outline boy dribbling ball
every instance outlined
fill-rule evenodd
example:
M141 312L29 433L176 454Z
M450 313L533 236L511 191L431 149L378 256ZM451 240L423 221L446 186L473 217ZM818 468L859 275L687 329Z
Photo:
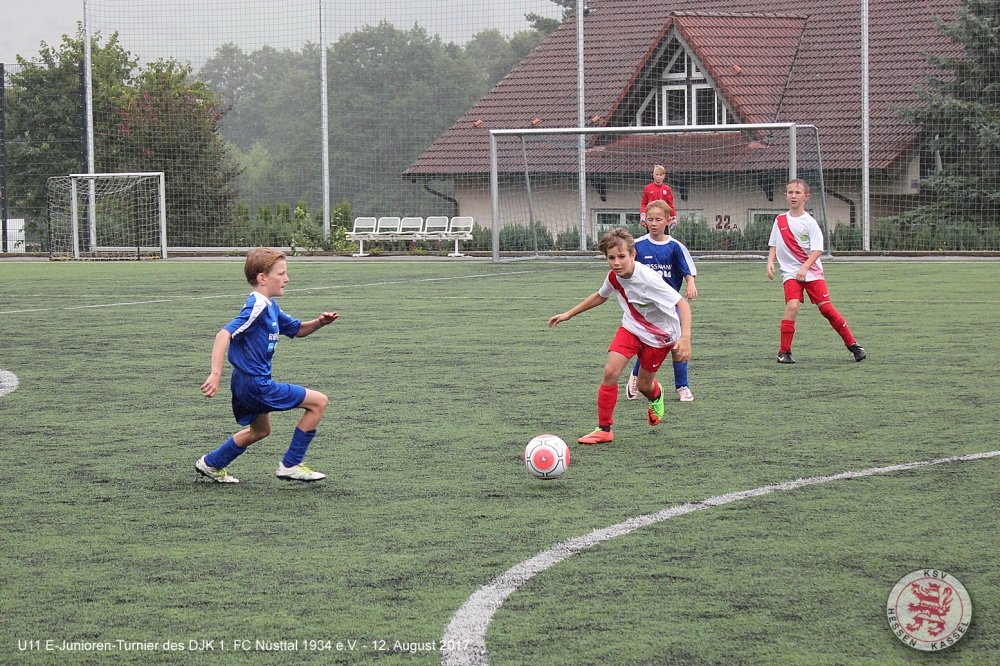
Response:
M649 400L647 418L650 425L658 425L664 414L664 400L662 388L654 376L669 353L674 349L674 360L687 361L691 352L691 310L687 302L652 269L636 261L635 241L626 229L611 229L601 237L598 248L607 258L610 269L600 289L569 311L551 317L547 324L551 328L607 301L612 295L616 295L623 312L622 323L609 347L608 356L598 394L598 428L577 440L581 444L592 444L613 442L613 415L618 395L618 378L631 357L638 356L641 362L636 388Z
M285 253L267 248L258 248L248 252L243 272L254 289L238 316L217 333L212 352L210 374L201 387L203 394L210 398L217 395L226 354L233 366L231 381L232 409L237 422L247 428L235 434L217 449L201 457L195 464L197 472L219 483L239 483L238 479L228 474L225 468L252 444L267 437L271 432L270 412L300 408L304 411L276 473L280 480L310 482L322 480L326 475L306 467L302 462L328 403L326 394L299 386L275 382L271 377L272 359L279 336L304 337L337 320L338 312L323 312L314 320L303 322L294 319L281 310L274 298L283 295L288 280Z

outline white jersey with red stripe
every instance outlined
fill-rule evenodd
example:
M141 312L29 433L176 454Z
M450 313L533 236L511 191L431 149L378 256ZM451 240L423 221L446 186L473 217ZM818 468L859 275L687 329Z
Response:
M802 216L792 217L788 212L777 216L773 225L768 245L776 248L776 257L779 264L783 282L795 278L796 274L813 251L824 251L824 241L822 232L816 220L805 211ZM805 281L811 281L825 279L821 262L818 258L810 268Z
M598 293L607 299L616 294L623 310L622 327L634 334L646 345L659 348L671 346L681 335L680 319L675 306L681 299L681 295L663 280L660 274L646 265L635 261L633 274L628 278L620 278L610 271Z

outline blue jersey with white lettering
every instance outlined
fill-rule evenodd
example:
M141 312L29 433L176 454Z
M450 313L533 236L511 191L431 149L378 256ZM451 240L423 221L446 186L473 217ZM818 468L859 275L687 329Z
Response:
M238 370L249 375L271 377L272 365L271 361L279 335L294 337L300 329L301 322L284 313L273 299L269 299L255 290L248 298L240 314L231 322L224 327L232 336L228 352L229 362Z
M663 241L653 241L647 233L635 241L636 261L644 264L657 271L672 288L680 293L682 284L686 275L698 276L693 259L687 249L682 243L671 237Z

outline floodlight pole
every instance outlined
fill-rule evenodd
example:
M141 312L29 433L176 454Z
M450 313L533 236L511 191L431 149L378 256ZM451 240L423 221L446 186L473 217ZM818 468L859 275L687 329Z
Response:
M869 95L869 4L868 0L861 0L861 120L862 142L862 181L861 214L863 234L863 251L871 251L870 236L870 118Z
M585 97L584 78L585 74L584 61L584 18L586 14L585 0L577 0L576 7L577 33L577 62L578 94L578 125L581 130L585 127ZM586 170L586 136L581 133L578 138L579 203L580 207L580 251L586 251L587 245L587 212L586 189L587 185Z
M83 18L82 25L85 72L85 113L87 141L87 174L95 174L94 134L93 119L93 92L91 43L87 18L87 0L83 0ZM96 247L97 243L96 230L96 183L91 178L88 182L88 208L90 239L90 248Z
M327 58L326 29L324 20L325 6L324 0L319 0L319 30L321 97L321 127L322 159L322 177L323 235L324 239L329 238L331 221L330 192L329 141Z

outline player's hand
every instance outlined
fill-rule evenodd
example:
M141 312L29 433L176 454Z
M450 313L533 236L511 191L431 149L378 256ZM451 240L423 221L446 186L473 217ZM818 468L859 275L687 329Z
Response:
M690 338L681 336L677 341L672 350L672 360L677 363L682 363L689 360L691 355L691 347Z
M568 320L569 318L565 313L561 313L561 314L551 317L548 322L548 327L553 328L559 323Z
M797 281L804 282L808 274L808 270L804 267L800 267L796 273L795 278Z
M698 291L694 285L689 283L686 287L685 297L690 301L695 299L698 295Z
M216 396L220 382L220 375L210 374L206 381L201 385L200 389L205 396L210 398Z
M325 326L333 322L339 318L339 313L335 312L324 312L318 317L318 321L321 326Z
M773 263L769 262L768 263L766 267L767 277L772 280L773 280L774 276L774 267Z

